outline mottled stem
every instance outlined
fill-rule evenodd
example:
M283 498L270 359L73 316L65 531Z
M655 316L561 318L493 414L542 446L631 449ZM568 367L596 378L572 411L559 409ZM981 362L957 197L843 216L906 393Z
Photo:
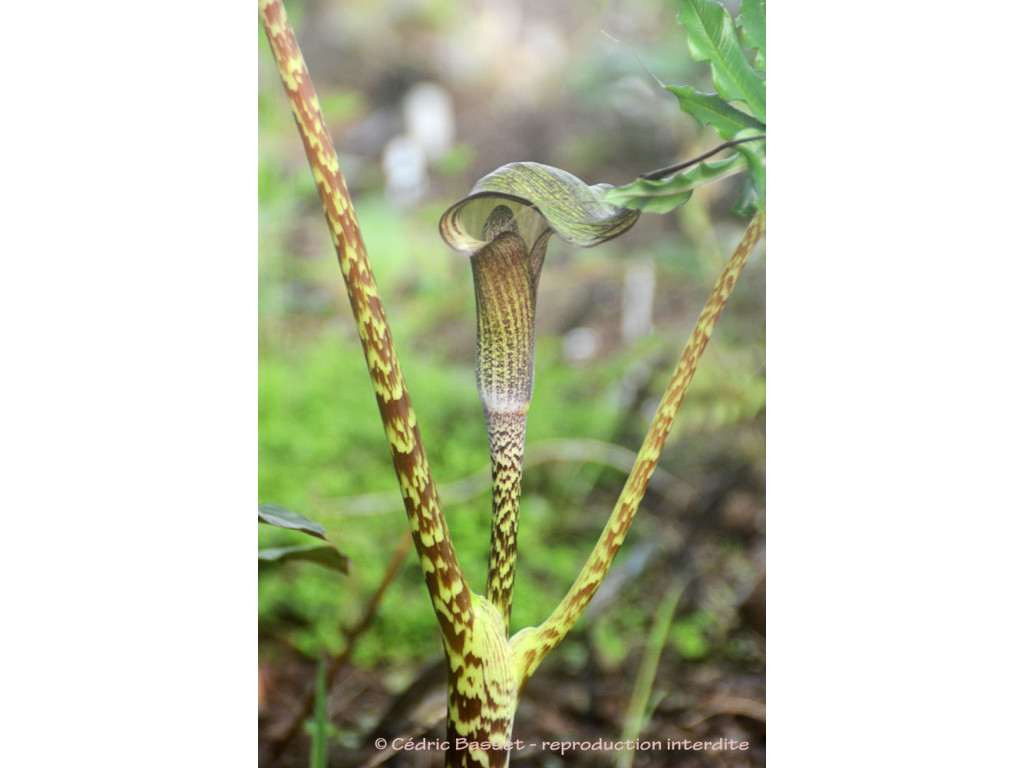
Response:
M677 412L711 334L729 296L754 247L764 232L764 214L758 214L751 222L719 278L689 338L615 508L598 541L577 579L565 597L549 618L538 627L522 630L512 640L522 685L530 678L542 660L564 637L575 624L607 574L608 570L630 527L654 470Z
M446 643L461 646L462 625L471 615L469 592L448 532L394 344L344 178L307 69L295 36L280 0L260 0L261 19L291 105L324 208L350 300L421 565Z
M491 534L486 596L495 606L501 616L507 636L509 627L516 566L518 522L527 413L495 413L488 416L487 423L492 469L492 505Z
M515 574L520 487L527 415L533 387L534 333L536 282L531 271L530 256L507 207L499 205L489 217L484 230L490 243L471 258L477 306L476 379L487 427L492 469L492 526L486 596L497 610L508 634Z
M518 696L512 656L501 621L493 606L470 592L452 545L395 348L341 169L304 61L280 0L259 0L260 17L287 94L318 189L342 271L398 479L419 560L441 632L448 661L449 718L448 732L452 740L508 742ZM466 748L449 748L446 764L463 768L507 765L508 753Z

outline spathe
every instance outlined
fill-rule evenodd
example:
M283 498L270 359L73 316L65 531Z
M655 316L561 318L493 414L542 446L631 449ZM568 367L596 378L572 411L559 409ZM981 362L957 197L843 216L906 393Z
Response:
M578 247L593 247L624 233L633 225L641 213L605 202L603 192L607 185L589 186L563 170L535 163L511 163L478 180L469 194L441 215L440 234L455 251L471 256L477 311L476 381L487 425L492 467L492 534L486 598L498 609L508 633L515 566L518 514L527 411L532 395L534 368L534 329L537 289L549 239L553 234Z

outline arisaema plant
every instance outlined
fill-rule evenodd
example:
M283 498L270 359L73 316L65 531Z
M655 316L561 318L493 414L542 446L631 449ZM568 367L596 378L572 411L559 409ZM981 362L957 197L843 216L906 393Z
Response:
M514 716L521 691L542 661L574 626L603 580L630 527L704 348L744 265L765 229L765 53L763 0L743 0L738 29L726 10L713 0L684 0L678 19L689 32L689 49L695 60L709 62L716 94L699 93L689 86L669 86L683 110L728 140L721 148L734 151L722 159L680 164L646 174L625 187L589 186L566 171L531 162L511 163L487 175L441 216L440 233L449 246L467 256L474 280L477 306L476 378L489 440L493 476L491 542L487 582L483 594L475 593L467 582L452 543L352 203L303 58L280 0L260 0L260 15L309 159L341 266L422 571L443 641L448 666L447 766L507 766ZM746 177L735 211L753 218L720 276L684 348L621 493L594 548L568 593L540 625L509 634L515 573L520 485L527 418L535 372L533 352L537 289L549 240L553 235L580 248L595 247L627 232L643 211L664 212L686 203L695 187L740 172Z

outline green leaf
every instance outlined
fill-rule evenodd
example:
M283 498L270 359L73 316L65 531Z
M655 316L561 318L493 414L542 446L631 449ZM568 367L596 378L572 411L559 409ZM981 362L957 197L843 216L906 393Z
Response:
M639 179L627 185L606 190L605 196L610 202L636 210L664 213L672 210L688 201L695 187L743 171L747 165L742 155L733 155L728 158L716 161L703 162L668 179L655 181Z
M722 138L732 140L739 131L748 128L756 129L760 133L764 133L765 125L754 117L734 107L715 94L700 93L690 86L666 86L668 90L677 96L681 110L691 115L703 126L712 125Z
M740 144L735 147L736 151L742 155L748 166L753 189L756 195L756 205L759 210L764 211L766 182L766 140L762 140ZM744 136L741 131L740 137Z
M730 211L735 215L744 218L748 218L757 213L759 199L749 175L743 181L738 199Z
M741 47L731 18L723 6L711 0L683 0L677 19L687 28L689 35L688 46L695 61L708 61L711 65L713 82L720 95L727 101L739 100L747 104L758 119L765 123L766 101L765 80L758 75L747 61Z
M766 37L765 0L743 0L739 14L740 34L744 44L749 48L757 51L755 58L755 66L763 72L765 71L765 43Z
M259 522L286 529L297 530L322 539L327 540L326 532L322 525L300 514L273 504L258 505L259 517Z
M308 561L347 574L349 569L349 558L341 553L332 546L316 545L261 549L258 553L259 560L269 562Z

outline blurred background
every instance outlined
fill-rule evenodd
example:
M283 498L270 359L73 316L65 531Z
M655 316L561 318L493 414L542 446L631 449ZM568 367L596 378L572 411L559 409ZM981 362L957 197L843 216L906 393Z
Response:
M482 176L507 162L529 160L563 168L589 183L626 184L641 173L701 154L721 141L684 114L656 80L712 91L707 65L691 63L674 1L286 0L286 5L325 113L353 199L458 554L473 589L482 593L486 576L490 505L487 439L473 374L475 313L470 266L437 235L438 217ZM527 741L621 739L638 716L642 739L746 740L747 750L518 753L513 766L748 766L764 764L764 582L765 264L763 243L755 251L708 345L649 491L611 573L578 625L526 686L512 735ZM318 658L332 659L350 644L344 631L359 624L406 533L406 520L340 272L311 174L262 29L259 33L259 502L284 506L322 522L331 541L351 559L347 576L309 563L261 563L259 573L259 710L261 766L308 766L309 737L302 729L285 745L280 742L313 683ZM670 215L644 214L631 232L599 248L582 250L551 240L538 294L535 389L529 418L512 631L541 622L563 596L598 538L693 324L747 222L730 213L741 183L734 178L697 190L690 203ZM369 765L385 756L371 745L374 737L444 738L442 646L418 565L409 553L337 672L329 694L332 766ZM310 538L260 525L260 547L309 544ZM386 766L441 766L444 755L437 751L395 754Z

